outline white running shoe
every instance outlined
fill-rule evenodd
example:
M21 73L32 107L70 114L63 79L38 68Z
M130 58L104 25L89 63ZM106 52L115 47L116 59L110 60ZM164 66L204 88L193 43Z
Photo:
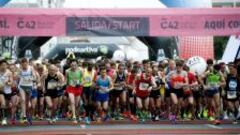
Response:
M238 112L237 119L240 119L240 112Z
M229 119L234 120L235 118L233 113L229 113Z
M227 120L229 119L229 118L226 111L224 113L224 118L222 119Z
M49 124L53 124L53 120L51 119L49 119L48 122Z
M52 121L54 123L56 123L57 119L58 118L53 118Z
M1 124L4 126L5 125L7 125L7 121L5 117L4 119L3 119Z
M159 116L156 116L155 119L155 121L159 121Z

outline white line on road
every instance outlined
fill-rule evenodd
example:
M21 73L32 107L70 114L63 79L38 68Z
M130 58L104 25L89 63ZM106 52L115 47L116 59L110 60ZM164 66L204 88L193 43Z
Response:
M211 124L204 124L207 126L211 128L218 129L222 129L222 127L213 125Z

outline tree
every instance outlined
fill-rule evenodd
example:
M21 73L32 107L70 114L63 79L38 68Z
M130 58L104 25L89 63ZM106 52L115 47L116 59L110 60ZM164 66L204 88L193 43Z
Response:
M214 56L216 60L218 60L222 58L223 54L227 44L229 37L225 36L223 37L214 37L214 52L215 56Z

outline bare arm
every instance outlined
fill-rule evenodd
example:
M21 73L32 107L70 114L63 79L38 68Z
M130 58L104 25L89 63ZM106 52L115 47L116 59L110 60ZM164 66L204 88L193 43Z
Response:
M117 78L117 74L116 71L113 75L112 80L111 78L113 85L113 87L119 87L121 85L119 83L115 83Z
M151 88L156 88L157 86L156 82L154 77L151 77L151 86L147 89L150 91L153 89Z
M36 71L36 82L38 89L41 85L41 80L40 76Z
M206 72L202 75L199 76L199 81L202 86L206 85L204 84L204 80L207 76L209 73L209 71Z
M60 88L61 87L65 85L65 79L64 75L60 72L58 72L57 75L59 79Z
M41 87L43 92L47 91L46 90L45 85L45 81L47 77L47 74L46 73L44 74L40 77L41 83Z
M140 78L139 74L138 77L137 75L133 83L133 94L137 93L136 92L137 86L136 82L137 84L137 82Z
M113 82L111 78L109 76L110 82L109 90L112 90L113 88Z
M225 78L223 74L221 74L221 80L220 85L221 87L225 87L226 83Z
M185 79L185 83L183 83L183 86L188 86L189 85L189 81L187 73L186 74L184 78Z

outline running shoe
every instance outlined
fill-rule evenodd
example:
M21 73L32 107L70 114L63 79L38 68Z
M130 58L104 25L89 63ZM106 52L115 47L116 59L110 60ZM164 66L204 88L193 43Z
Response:
M79 123L78 122L75 116L73 119L72 117L72 122L75 124Z
M190 119L192 119L193 118L192 113L188 113L188 114L187 118Z
M143 119L147 120L147 119L151 118L151 114L150 114L146 111L145 111L141 114L143 115Z
M79 117L78 120L79 122L83 121L82 117Z
M130 112L126 111L122 113L123 117L128 118L130 116Z
M206 118L208 117L208 110L206 108L203 112L203 117Z
M103 121L107 121L110 117L107 115L103 118Z
M233 124L238 124L238 122L239 121L235 120L234 119Z
M28 124L31 125L32 125L32 117L28 117L27 120Z
M124 118L119 114L121 113L117 113L115 117L115 120L123 120Z
M159 116L156 116L155 119L155 121L159 121Z
M184 112L183 117L184 119L187 118L187 113Z
M118 117L119 120L124 120L124 116L123 118L120 114Z
M132 115L130 115L130 119L134 121L137 121L138 120L136 116Z
M143 119L144 118L144 114L141 110L139 113L139 119Z
M39 118L39 120L43 120L43 116L39 116L38 120Z
M168 118L171 122L172 118L172 114L169 114Z
M23 124L28 122L26 117L22 118L20 118L20 123Z
M16 119L14 118L11 119L11 124L14 125L16 124Z
M3 126L7 125L7 119L5 117L2 121L1 125L2 123L2 127Z
M90 115L90 121L96 121L96 117L94 115Z
M67 112L66 117L70 120L71 120L72 114L69 112Z
M85 122L88 126L90 124L90 120L89 117L85 117Z
M201 119L201 113L197 113L197 119Z
M117 113L115 112L114 111L111 115L112 120L117 120Z
M155 121L155 116L153 115L151 115L151 120L154 121Z
M52 119L52 122L55 123L56 123L56 122L58 119L56 117Z
M234 119L235 117L233 113L229 113L229 117L228 115L229 119Z
M214 117L210 116L208 120L211 121L215 121Z
M145 118L143 113L141 112L139 119L140 124L141 123L144 123L146 119Z
M101 123L101 118L99 116L97 119L97 123Z
M175 115L171 115L170 118L170 120L172 124L176 124L176 116Z
M53 124L53 121L50 117L48 121L49 124Z
M238 119L236 120L240 120L240 111L239 111L236 118Z
M54 119L55 121L59 120L59 116L57 115Z
M223 118L224 120L228 120L229 118L226 111L224 111L224 115Z
M143 123L146 121L143 117L141 120L140 118L140 122Z
M221 121L216 119L216 120L213 121L213 124L216 125L220 125L221 123Z

